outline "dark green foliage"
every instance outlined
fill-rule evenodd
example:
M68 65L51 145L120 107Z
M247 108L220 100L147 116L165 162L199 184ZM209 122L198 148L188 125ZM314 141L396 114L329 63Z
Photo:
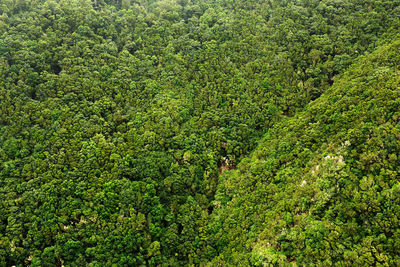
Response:
M11 1L0 0L0 264L7 266L90 266L199 265L203 264L250 265L297 263L301 265L360 264L399 264L398 200L400 188L396 179L398 162L398 48L397 35L400 1L246 1L54 0Z

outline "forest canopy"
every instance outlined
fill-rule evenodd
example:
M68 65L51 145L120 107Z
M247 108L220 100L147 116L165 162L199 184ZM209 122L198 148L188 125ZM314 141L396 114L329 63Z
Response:
M137 0L0 0L0 266L282 266L376 265L391 266L400 264L400 184L398 179L400 142L399 36L400 0Z

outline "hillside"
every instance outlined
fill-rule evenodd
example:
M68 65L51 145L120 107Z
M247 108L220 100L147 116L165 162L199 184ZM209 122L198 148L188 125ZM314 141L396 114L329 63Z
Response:
M400 11L400 1L320 0L136 0L0 0L0 266L168 266L294 264L302 265L361 264L398 264L397 179L398 39Z
M220 179L220 184L214 203L215 209L210 227L211 239L219 254L214 263L261 265L271 263L281 265L288 261L303 265L395 265L400 263L400 223L398 217L400 210L400 183L398 177L400 166L398 155L400 147L399 109L400 85L400 41L396 40L390 44L384 45L369 55L358 59L320 98L310 103L304 111L272 128L249 158L244 159L236 170L226 171Z

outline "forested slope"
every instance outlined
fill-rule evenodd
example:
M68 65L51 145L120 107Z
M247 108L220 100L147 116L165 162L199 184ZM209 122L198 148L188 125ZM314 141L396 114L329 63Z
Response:
M375 194L395 196L395 165L398 151L392 133L395 128L395 104L388 101L395 98L397 43L385 45L396 38L400 13L399 1L336 1L330 0L244 1L169 1L38 0L26 1L0 0L0 263L5 266L70 266L149 265L178 266L208 264L246 265L267 262L327 263L342 260L347 263L355 260L358 247L375 249L361 264L374 260L382 262L396 259L395 219L384 221L397 211L382 207L380 226L373 228L375 207L370 210L361 193L356 202L345 199L353 187L358 190L358 180L382 186ZM370 131L378 135L386 121L394 127L382 132L392 148L379 152L386 144L373 134L370 139L378 144L360 139ZM341 177L346 170L343 195L330 175ZM353 230L360 234L353 240L345 239ZM329 219L339 217L340 222L329 224ZM357 58L384 46L365 58ZM350 215L356 214L354 223L350 224ZM348 68L357 59L359 65Z
M266 263L283 264L288 261L303 265L381 265L394 266L400 264L400 223L398 217L400 213L400 185L398 177L400 169L398 154L400 147L400 85L400 41L396 40L379 48L370 55L361 58L326 92L318 99L308 105L302 112L271 129L251 156L242 161L236 170L227 171L222 175L214 203L215 207L210 228L211 243L216 244L219 254L214 263L244 264L261 265Z

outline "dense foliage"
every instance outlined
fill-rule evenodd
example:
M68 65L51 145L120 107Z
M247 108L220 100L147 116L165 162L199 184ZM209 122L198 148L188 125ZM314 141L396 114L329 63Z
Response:
M374 0L296 0L277 1L183 0L93 0L0 0L0 264L5 266L158 265L170 266L207 264L211 265L314 264L399 264L400 236L398 219L400 186L397 178L398 154L399 44L396 40L400 14L400 1Z
M307 265L379 265L396 266L400 264L400 222L398 218L400 211L400 184L398 177L400 162L398 158L400 130L399 120L400 116L400 42L396 41L382 47L370 55L361 58L326 92L302 112L271 129L251 156L241 162L237 169L223 174L214 204L217 208L212 215L210 227L210 238L218 250L218 256L214 262L241 263L256 265L260 263L283 264L287 261L294 261Z

